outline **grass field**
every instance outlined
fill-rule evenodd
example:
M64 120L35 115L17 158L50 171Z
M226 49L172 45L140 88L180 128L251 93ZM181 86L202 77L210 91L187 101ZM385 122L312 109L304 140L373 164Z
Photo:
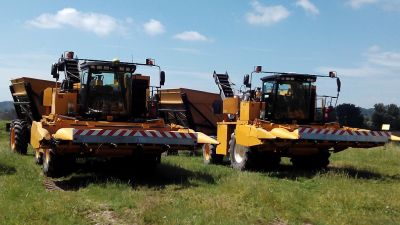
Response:
M280 170L268 172L240 172L225 166L203 165L201 157L175 156L163 157L162 163L152 175L146 175L140 172L128 174L115 169L110 171L106 168L78 173L55 181L58 186L65 190L47 191L44 186L45 179L39 167L35 165L31 150L27 156L22 156L9 152L4 123L0 123L0 224L11 224L271 224L275 225L294 224L400 224L400 147L392 146L367 150L349 150L333 155L329 169L325 171L310 172L293 170L287 160Z

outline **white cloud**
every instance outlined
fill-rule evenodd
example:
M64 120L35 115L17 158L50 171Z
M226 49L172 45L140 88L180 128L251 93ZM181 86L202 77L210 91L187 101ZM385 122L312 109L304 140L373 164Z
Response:
M324 73L328 71L335 70L340 75L351 77L362 77L385 76L389 76L396 75L400 73L400 52L392 51L384 51L378 46L372 46L363 55L365 59L358 66L352 67L335 67L331 66L318 68L317 70Z
M378 47L380 46L372 46L366 54L369 63L374 65L399 70L398 72L400 72L400 52L387 51L383 51Z
M78 29L94 33L100 36L105 36L115 31L122 31L123 29L122 25L118 21L118 20L108 15L91 12L82 12L77 10L73 8L65 8L54 14L48 13L42 14L32 20L27 21L26 23L31 26L43 29L52 29L61 28L66 26L70 26Z
M349 0L348 3L352 8L359 8L365 5L376 3L380 0Z
M342 81L342 93L339 102L351 102L363 107L372 107L375 103L382 102L386 104L394 103L396 104L400 104L398 83L400 83L400 78L398 75L400 72L400 51L389 51L383 50L378 46L371 46L363 55L363 60L359 62L357 66L331 66L316 68L319 73L327 74L328 71L337 71ZM320 91L325 89L320 87Z
M165 32L165 28L163 24L159 21L154 19L152 19L148 21L148 22L143 25L144 29L144 30L147 34L151 36L155 36L161 34Z
M201 51L199 49L187 48L171 48L171 50L182 53L192 54L197 55L201 54Z
M398 0L348 0L347 3L349 5L354 9L358 9L364 6L369 5L374 5L383 9L387 11L396 11L400 10L400 1Z
M211 40L207 37L203 35L196 31L187 31L174 35L174 38L177 39L184 41L209 41Z
M308 13L312 15L319 15L319 10L313 3L308 0L298 0L296 3L296 5L301 7Z
M261 3L257 1L253 1L251 4L254 11L247 13L246 18L247 22L252 25L261 25L268 26L279 22L287 18L290 14L290 13L285 7L281 5L269 6L265 6L261 4Z

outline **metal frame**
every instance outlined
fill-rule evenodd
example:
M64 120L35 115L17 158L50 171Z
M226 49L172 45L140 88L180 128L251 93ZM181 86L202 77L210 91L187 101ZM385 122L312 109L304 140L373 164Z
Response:
M15 96L15 91L12 85L10 85L10 90L11 94L12 94L14 107L16 112L18 120L19 119L23 119L29 122L35 121L39 121L41 118L41 116L35 103L33 97L34 93L32 90L30 83L25 83L24 86L26 93L26 95L22 96Z

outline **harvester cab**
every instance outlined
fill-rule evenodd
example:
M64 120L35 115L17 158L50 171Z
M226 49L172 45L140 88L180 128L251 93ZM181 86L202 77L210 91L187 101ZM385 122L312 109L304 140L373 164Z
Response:
M74 52L66 52L59 60L58 62L53 64L51 72L54 78L58 80L61 72L63 72L65 76L61 83L60 92L67 93L77 93L78 95L76 111L68 110L68 116L78 117L86 119L96 120L119 121L134 121L138 122L157 118L157 111L158 89L165 83L165 72L161 70L159 66L155 64L153 59L147 59L145 64L120 62L118 59L111 61L107 61L73 58ZM160 84L155 86L150 84L150 77L137 72L142 67L156 68L160 75Z
M269 168L279 165L281 157L290 157L294 166L315 168L326 167L329 163L330 152L340 152L350 147L361 148L369 148L383 145L389 141L390 133L383 131L373 131L347 127L341 127L336 121L335 108L341 88L341 83L335 71L326 76L322 75L262 71L262 66L257 66L250 75L245 75L243 85L238 95L226 96L223 100L223 121L217 124L217 139L220 144L216 146L208 145L203 146L204 163L221 163L225 155L229 156L232 166L237 169L260 168ZM317 81L320 78L336 79L336 95L317 95ZM262 75L260 86L253 87L252 80L257 75ZM225 91L216 80L221 92Z
M335 72L329 72L328 76L321 75L277 72L268 72L262 71L262 66L257 66L255 70L250 75L245 75L244 80L244 86L246 90L242 92L242 98L251 101L262 102L264 107L260 115L260 119L270 121L276 123L295 123L302 124L336 122L335 110L341 87L340 79ZM335 96L329 95L317 95L317 86L316 84L317 78L329 78L336 79L337 89L337 93ZM261 87L252 88L252 76L266 74L261 79Z

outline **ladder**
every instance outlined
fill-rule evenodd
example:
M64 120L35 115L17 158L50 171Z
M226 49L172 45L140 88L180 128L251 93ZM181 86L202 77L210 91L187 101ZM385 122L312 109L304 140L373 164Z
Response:
M64 63L65 69L64 69L67 79L70 80L75 83L76 82L80 82L80 78L78 66L78 60L74 59L64 59Z
M224 74L218 74L214 71L213 77L214 77L215 82L220 90L220 94L222 98L223 99L229 97L233 97L234 95L233 88L232 90L232 85L235 85L231 82L230 82L228 73L227 72Z

